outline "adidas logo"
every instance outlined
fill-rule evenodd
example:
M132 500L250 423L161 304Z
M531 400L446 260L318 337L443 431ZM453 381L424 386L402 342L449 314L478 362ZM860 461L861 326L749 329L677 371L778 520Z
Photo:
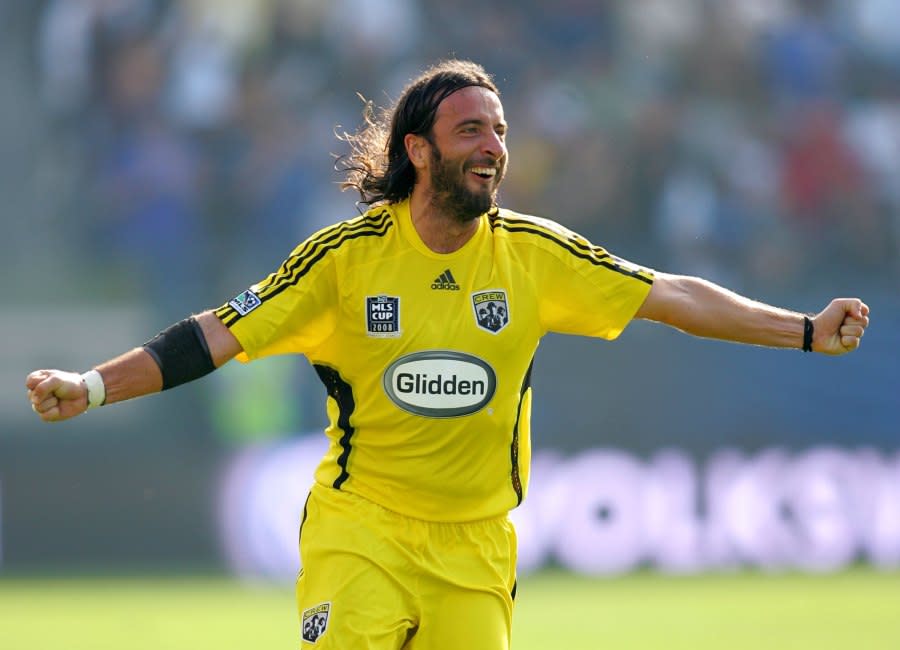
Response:
M436 290L447 290L456 291L460 290L460 286L456 282L450 270L447 269L438 277L434 280L431 286L431 289Z

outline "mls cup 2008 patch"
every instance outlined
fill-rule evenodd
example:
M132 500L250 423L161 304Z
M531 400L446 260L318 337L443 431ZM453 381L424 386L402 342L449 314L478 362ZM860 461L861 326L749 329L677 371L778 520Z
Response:
M399 308L399 297L379 295L366 297L367 334L370 336L383 338L400 336Z
M228 303L228 304L243 317L261 305L261 300L253 291L248 289L237 296Z
M304 641L311 643L316 643L326 633L328 624L331 604L329 601L309 608L304 610L302 614L302 637Z

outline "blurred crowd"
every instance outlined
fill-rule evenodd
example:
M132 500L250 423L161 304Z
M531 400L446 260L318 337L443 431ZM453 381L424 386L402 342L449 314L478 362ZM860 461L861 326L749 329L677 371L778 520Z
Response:
M556 219L625 257L666 270L703 275L742 290L757 286L799 287L851 269L868 274L900 278L900 0L503 0L46 0L35 13L34 61L42 116L52 137L45 153L71 176L74 191L65 207L67 236L102 268L117 268L124 284L171 318L221 302L273 269L299 240L323 225L354 214L356 197L339 193L331 154L345 153L334 134L358 128L364 98L388 106L410 78L432 61L453 56L478 60L497 77L510 125L510 171L501 193L504 206Z

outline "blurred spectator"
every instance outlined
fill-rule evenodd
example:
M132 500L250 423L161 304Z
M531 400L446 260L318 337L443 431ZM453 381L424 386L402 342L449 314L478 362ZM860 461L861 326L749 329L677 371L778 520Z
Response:
M202 208L204 186L201 158L191 142L174 128L161 111L160 92L164 79L163 57L156 42L147 36L120 44L108 61L104 78L108 105L101 121L95 156L100 211L92 240L100 253L112 254L126 270L136 274L143 297L159 311L161 324L183 316L185 305L196 303L207 280L207 234L203 229Z
M850 107L848 116L845 122L845 136L855 155L860 161L874 184L876 198L896 208L900 208L900 186L897 182L897 174L900 169L900 83L896 91L887 93L880 99L872 99L860 102Z
M101 39L120 37L146 30L157 15L158 3L153 0L49 0L44 7L38 25L38 62L40 67L43 96L46 107L63 117L75 111L88 107L98 89L95 73L97 58L104 55L98 51Z
M842 211L851 201L853 195L862 190L862 180L857 160L843 138L838 117L828 106L810 106L805 110L795 113L786 138L782 171L782 190L789 215L814 229L831 226L835 220L842 218Z
M870 184L866 195L866 217L858 221L860 227L853 229L860 246L870 246L866 256L870 266L884 272L900 274L900 186L897 182L897 173L900 168L900 82L894 88L884 93L882 97L861 102L851 108L846 123L846 138L854 153L863 166Z
M670 268L677 268L680 272L711 278L715 281L723 281L718 271L720 267L715 257L715 238L720 200L717 188L712 178L696 167L684 165L671 170L664 180L657 215L657 233L671 257Z
M847 13L854 43L872 59L891 68L895 73L900 72L900 39L897 32L897 26L900 22L900 4L895 0L857 0L847 3L843 10Z
M88 0L52 0L45 7L39 26L38 47L38 60L41 72L41 93L43 106L57 115L71 114L88 104L92 87L92 34L94 18L93 3Z
M243 84L236 123L232 126L231 145L227 158L220 158L220 164L228 162L222 180L230 199L230 205L222 205L224 222L219 229L229 231L222 239L221 254L229 257L233 251L241 252L225 272L226 291L235 291L250 279L260 279L278 265L296 244L305 237L304 219L314 220L309 215L319 178L309 169L314 166L327 167L328 157L308 150L307 125L293 118L272 80L257 69L247 71Z
M353 79L360 81L372 75L383 77L390 75L390 67L401 63L417 49L424 32L419 4L414 0L330 0L322 27L326 41L332 44L332 53L339 63L343 72Z
M204 130L227 126L226 122L231 118L236 97L239 74L237 53L229 47L228 41L209 24L201 24L188 37L177 40L171 52L169 81L167 89L168 113L174 123L187 128Z
M842 88L845 53L835 28L832 23L828 0L795 0L793 14L783 22L772 25L771 31L763 42L762 56L773 96L779 103L812 102L837 99Z

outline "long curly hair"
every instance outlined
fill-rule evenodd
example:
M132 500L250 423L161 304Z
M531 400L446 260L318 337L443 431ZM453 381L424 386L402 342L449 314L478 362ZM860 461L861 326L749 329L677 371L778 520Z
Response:
M354 134L343 133L337 137L350 145L350 153L336 158L335 169L345 174L347 178L340 184L341 190L356 189L360 196L359 204L370 205L399 202L410 196L416 179L415 169L407 155L404 139L407 134L422 135L429 139L439 105L446 97L465 87L480 86L500 94L491 76L477 63L455 59L440 62L429 68L407 86L393 108L377 110L372 101L365 102L362 127Z

